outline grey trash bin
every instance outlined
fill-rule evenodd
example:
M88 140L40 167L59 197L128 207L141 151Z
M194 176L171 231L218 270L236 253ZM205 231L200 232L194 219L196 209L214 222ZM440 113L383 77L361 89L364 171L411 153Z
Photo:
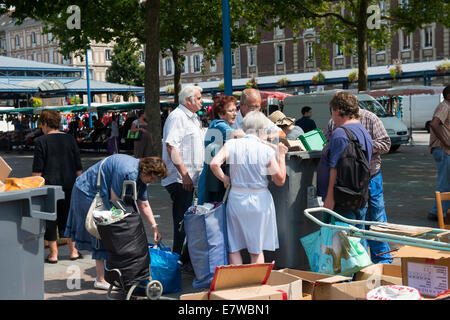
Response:
M38 300L44 298L44 244L45 220L56 220L56 204L57 200L65 198L61 186L42 186L44 187L5 192L0 192L0 300L12 299L25 300Z
M275 259L275 268L290 268L304 270L310 270L306 254L300 242L300 238L318 230L317 225L306 217L303 213L304 209L317 205L316 191L317 183L317 169L321 156L321 151L301 151L297 152L289 152L286 156L286 183L281 187L276 186L271 180L269 184L269 189L273 197L276 211L279 243L279 248L274 252L265 251L265 260L269 262Z

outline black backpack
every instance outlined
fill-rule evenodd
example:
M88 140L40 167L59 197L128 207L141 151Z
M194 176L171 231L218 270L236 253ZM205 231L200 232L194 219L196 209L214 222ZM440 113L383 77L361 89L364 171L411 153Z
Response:
M354 211L363 208L367 204L369 196L370 168L369 163L361 145L348 128L341 126L342 129L346 132L349 142L337 163L337 176L336 183L334 187L334 194L335 206L344 209L350 209Z

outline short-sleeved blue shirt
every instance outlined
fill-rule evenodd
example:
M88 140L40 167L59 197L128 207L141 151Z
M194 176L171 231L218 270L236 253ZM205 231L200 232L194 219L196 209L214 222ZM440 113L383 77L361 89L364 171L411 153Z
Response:
M335 168L342 153L345 149L349 142L348 138L343 128L336 128L333 132L329 142L323 149L321 158L318 166L317 177L317 193L324 201L328 190L330 168ZM360 143L366 154L367 159L370 164L373 150L373 143L370 135L364 127L358 122L343 125L350 130Z
M111 188L118 197L122 195L123 182L126 180L136 181L137 195L138 199L144 201L148 200L147 189L147 185L142 182L139 177L139 160L131 156L123 154L116 154L106 158L101 169L101 181L100 194L102 197L105 204L109 207L110 193ZM97 191L97 177L99 168L102 161L100 161L92 166L76 179L75 186L89 197L94 198ZM129 187L126 194L132 194Z

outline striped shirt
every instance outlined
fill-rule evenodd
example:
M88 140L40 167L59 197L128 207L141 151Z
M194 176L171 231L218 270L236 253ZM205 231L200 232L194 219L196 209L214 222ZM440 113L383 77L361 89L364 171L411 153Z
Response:
M390 139L382 122L375 114L369 111L359 108L359 120L366 129L370 135L373 141L373 148L374 152L371 159L370 164L370 173L372 176L380 170L381 166L381 154L387 153L390 149L391 143ZM328 141L331 136L331 134L336 127L334 121L330 119L327 129L325 129L324 135L327 140Z

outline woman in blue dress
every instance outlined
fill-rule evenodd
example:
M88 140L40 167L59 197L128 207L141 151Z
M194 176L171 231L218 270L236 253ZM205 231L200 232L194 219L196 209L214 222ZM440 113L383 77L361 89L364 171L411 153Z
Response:
M198 188L198 200L197 204L201 205L208 202L222 202L225 191L223 183L215 177L210 168L209 164L210 162L217 152L224 144L227 139L243 137L246 134L241 130L235 130L230 127L234 124L237 113L236 100L233 96L225 96L221 95L213 98L212 115L213 120L211 122L205 135L205 160L202 172L199 179Z
M137 203L139 210L143 217L152 228L154 232L154 241L159 242L161 238L152 210L148 201L147 184L155 182L157 178L162 178L167 176L167 170L162 160L158 157L149 157L138 159L128 155L120 154L115 154L105 159L104 163L101 167L101 173L100 194L105 205L110 209L109 200L118 200L122 193L123 182L126 180L136 181L137 193ZM69 215L64 236L71 238L75 242L77 250L88 250L92 252L92 258L96 260L96 279L93 286L98 289L108 289L109 285L104 278L104 260L106 260L106 252L102 245L101 241L90 234L85 227L85 222L88 210L97 192L97 177L102 160L91 167L77 178L74 186L72 192Z

